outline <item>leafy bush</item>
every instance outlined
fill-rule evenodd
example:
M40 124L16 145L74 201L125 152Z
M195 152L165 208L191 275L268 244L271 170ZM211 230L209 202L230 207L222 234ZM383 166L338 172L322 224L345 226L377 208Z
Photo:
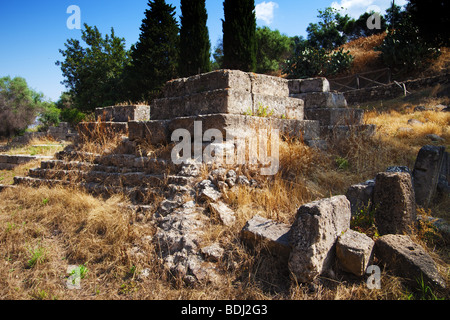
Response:
M60 122L60 118L61 110L57 108L55 104L51 103L47 103L44 107L42 112L40 114L39 120L41 123L40 129L41 131L45 131L51 126L58 126Z
M409 72L423 69L435 58L439 55L440 50L430 45L420 37L418 28L408 19L404 19L397 27L396 29L389 32L381 46L376 48L376 51L381 51L381 56L385 64L391 68L400 72Z
M87 115L78 110L74 108L68 108L62 110L61 113L60 118L61 116L61 121L71 123L69 124L75 125L85 120L86 116Z
M316 49L318 48L311 47L306 44L301 44L300 47L290 59L286 61L286 68L282 71L289 76L287 78L299 78L297 79L321 76L328 76L341 73L349 69L353 61L353 56L351 56L349 51L345 51L342 49L330 52L322 48Z

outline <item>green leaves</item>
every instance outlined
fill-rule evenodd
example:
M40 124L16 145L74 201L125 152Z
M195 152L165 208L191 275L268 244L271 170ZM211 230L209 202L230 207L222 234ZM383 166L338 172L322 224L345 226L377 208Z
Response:
M111 34L107 35L103 38L97 27L92 27L85 24L81 39L86 45L82 47L79 40L73 39L69 39L65 45L66 49L60 51L65 60L62 62L57 60L56 65L61 67L62 72L65 79L63 82L69 90L70 95L72 96L74 105L81 111L93 111L95 108L114 104L124 99L123 92L123 80L122 76L125 68L130 62L129 52L125 48L125 39L116 37L114 29L111 29Z

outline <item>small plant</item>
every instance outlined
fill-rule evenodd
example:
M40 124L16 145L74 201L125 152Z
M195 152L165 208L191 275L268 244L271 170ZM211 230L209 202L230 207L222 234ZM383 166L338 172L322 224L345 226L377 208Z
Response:
M45 262L46 258L46 249L40 245L39 246L34 248L30 248L29 251L30 257L27 263L28 268L32 268L36 265Z
M345 158L340 157L336 157L335 162L338 167L339 170L348 170L350 166L349 163L349 161Z
M48 205L49 201L49 199L48 198L44 198L42 201L42 205L44 206Z
M375 224L375 209L371 208L370 202L368 205L362 208L353 215L351 219L351 228L367 235L373 239L379 238L379 234Z

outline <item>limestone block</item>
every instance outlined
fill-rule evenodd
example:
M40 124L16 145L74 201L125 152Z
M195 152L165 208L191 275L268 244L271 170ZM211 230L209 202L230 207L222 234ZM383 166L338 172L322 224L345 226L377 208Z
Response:
M366 207L373 202L373 193L375 185L375 180L370 180L360 184L356 184L349 187L346 193L346 197L350 202L352 215L354 215L362 209Z
M241 232L241 238L248 246L254 247L261 244L267 251L274 255L279 256L287 261L288 260L291 249L289 241L290 226L286 224L276 222L256 215L250 220L245 225Z
M253 98L252 111L253 115L261 115L257 114L264 108L271 117L291 119L302 120L304 119L304 101L300 99L285 97L281 97L273 95L261 94L253 94Z
M197 75L191 77L172 80L166 83L163 89L163 94L165 98L186 96L208 91L211 91L219 89L234 89L245 92L251 93L251 79L247 73L237 70L219 70L208 73Z
M342 93L326 92L311 92L309 93L291 94L290 97L298 98L304 100L305 104L305 108L342 108L348 106L345 97Z
M319 78L299 79L289 80L289 88L290 94L295 94L315 92L330 92L330 86L329 82L326 78L320 77Z
M251 85L252 93L258 95L264 95L282 97L289 97L289 83L286 79L278 77L266 75L261 74L249 73L249 76L251 80Z
M428 207L432 199L435 194L444 157L445 151L445 147L441 146L434 146L426 145L419 151L413 171L414 185L414 189L416 196L416 200L417 204L424 207Z
M364 112L362 109L348 108L314 108L310 109L305 109L305 119L312 120L318 120L322 126L349 125L363 125L363 120Z
M161 120L153 121L130 121L128 124L129 140L134 141L141 142L146 141L153 145L164 144L170 141L170 137L168 127L169 121Z
M412 241L410 237L406 235L400 235L388 234L378 239L375 244L375 254L377 258L398 276L408 279L412 285L417 286L417 279L421 279L421 275L426 284L442 289L446 287L445 282L439 273L435 263L429 254L420 246Z
M222 223L226 226L232 226L235 222L236 221L235 212L229 208L226 204L221 201L216 202L218 203L210 203L210 207L213 212L217 215Z
M335 246L338 236L350 228L350 222L351 216L350 203L345 196L336 196L331 198L319 200L302 206L298 210L296 219L291 229L290 238L290 242L293 248L289 259L289 268L298 281L303 282L312 282L316 277L329 271L333 264L335 256Z
M339 264L343 270L352 273L357 276L363 276L372 259L373 248L375 243L373 240L366 235L350 229L343 234L339 236L336 247L336 252Z
M374 201L376 225L381 235L390 234L397 234L410 233L413 226L416 220L416 212L415 197L409 173L387 172L383 172L376 175L376 180L373 198Z
M150 119L150 106L140 105L129 105L125 106L113 106L102 108L98 108L95 110L96 120L100 119L104 122L116 122L139 121L146 121Z

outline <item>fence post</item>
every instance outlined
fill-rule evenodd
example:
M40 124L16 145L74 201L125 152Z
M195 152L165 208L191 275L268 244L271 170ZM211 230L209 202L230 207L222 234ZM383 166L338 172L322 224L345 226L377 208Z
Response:
M357 89L360 89L360 81L359 76L357 73L356 76Z

